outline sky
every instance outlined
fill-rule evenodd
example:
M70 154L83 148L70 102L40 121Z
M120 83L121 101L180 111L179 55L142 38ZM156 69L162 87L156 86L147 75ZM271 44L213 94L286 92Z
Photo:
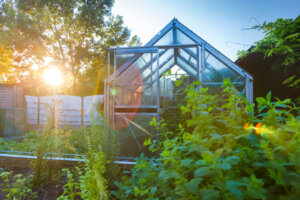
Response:
M237 58L237 50L248 49L254 42L263 38L263 33L257 30L248 29L255 25L261 24L265 21L270 22L280 18L296 18L300 13L300 0L116 0L112 10L113 14L123 16L124 23L131 31L131 33L139 36L143 44L147 43L156 34L175 17L181 22L232 60L235 61Z

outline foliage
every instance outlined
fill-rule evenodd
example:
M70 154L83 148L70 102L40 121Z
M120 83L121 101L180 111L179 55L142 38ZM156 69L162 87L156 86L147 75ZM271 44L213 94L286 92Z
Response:
M105 171L105 160L104 155L102 152L92 153L89 158L85 164L82 168L77 167L72 173L70 169L63 169L67 176L67 181L64 187L64 191L62 195L57 199L62 200L66 199L71 200L78 198L90 200L96 199L103 200L108 198L106 190L107 186L107 182L103 175Z
M89 151L88 158L82 168L76 166L76 170L72 173L69 169L64 169L67 175L67 182L64 186L64 193L57 199L68 199L72 200L76 197L81 197L81 199L86 199L91 200L96 199L103 200L108 198L106 190L107 186L107 181L104 177L105 169L105 157L102 151L99 148L96 153L89 144ZM77 177L76 181L74 177Z
M49 144L52 138L49 137L52 132L51 128L53 127L48 124L47 124L44 131L43 132L39 138L39 140L35 150L34 153L36 153L36 158L33 162L32 164L33 172L33 181L32 181L34 186L38 186L45 185L51 181L52 179L53 168L49 166L48 161L45 157L50 157L48 153L49 153L50 149L50 145Z
M101 200L108 199L107 189L108 185L111 185L113 180L115 180L119 170L117 166L112 163L118 154L118 144L116 140L116 134L103 125L104 126L95 126L94 124L89 128L84 128L73 133L70 139L70 141L73 145L75 149L85 153L87 156L86 160L83 166L78 166L72 171L64 169L67 175L67 182L64 186L64 193L58 199L74 199L75 197L83 199L91 199L89 200L97 199Z
M63 128L61 129L53 129L46 131L42 132L38 132L32 131L26 134L24 138L19 141L15 140L3 140L3 138L0 138L0 150L8 151L31 152L37 152L43 143L42 144L42 140L46 142L47 147L43 147L47 149L45 153L56 153L57 155L66 154L88 154L88 136L90 139L91 147L95 152L101 147L109 159L116 157L119 153L119 145L117 141L117 136L115 132L109 129L103 125L93 125L90 127L84 127L80 129Z
M0 46L0 70L1 68L0 75L0 82L7 82L5 75L11 73L11 69L15 67L13 63L13 52L10 50L1 45Z
M64 187L64 191L62 195L58 197L58 200L73 200L78 196L80 196L79 187L80 187L78 183L79 182L75 182L73 175L69 169L65 168L61 170L66 174L67 180L67 181L63 187Z
M0 186L2 190L2 191L7 193L5 197L5 200L10 200L14 199L23 200L35 199L37 196L37 194L31 190L32 186L31 182L32 180L32 176L24 177L20 174L13 175L12 172L2 172L0 175L0 181L1 179Z
M254 107L238 94L227 79L220 94L210 94L209 89L203 87L199 90L200 83L196 82L186 89L186 105L180 106L186 123L178 125L178 130L172 133L159 130L162 139L157 150L155 143L150 144L150 149L160 152L158 159L148 159L142 156L138 160L136 165L131 171L131 177L124 176L120 183L116 183L118 190L111 193L118 199L299 199L300 179L299 169L300 135L300 119L292 114L297 108L288 100L272 102L270 93L266 98L258 98L258 114L254 116ZM152 124L157 125L154 119ZM165 127L162 123L159 127Z
M50 122L45 128L42 133L34 132L27 134L24 140L18 142L13 140L5 141L0 138L0 146L1 150L5 150L25 152L31 152L37 156L37 157L32 164L33 174L33 186L42 186L46 185L56 177L57 172L44 157L51 157L53 154L59 157L63 157L63 154L79 154L87 156L87 164L81 171L79 167L74 175L75 176L79 176L81 181L85 180L88 187L99 187L99 188L95 188L95 191L99 190L100 193L95 192L92 194L88 193L88 195L104 194L105 192L100 192L101 185L102 184L112 183L119 174L119 167L112 163L119 154L119 145L116 137L116 133L103 125L94 125L95 121L93 121L91 126L76 130L70 128L58 129L53 129ZM66 190L65 193L75 195L70 191L70 186L73 182L71 176L67 178L71 182L65 186ZM101 179L94 179L97 177L101 178L103 174L105 177L103 183L97 182ZM82 184L80 184L80 190L84 189ZM93 191L90 188L89 191Z
M94 92L98 83L97 79L102 77L95 76L95 73L106 74L104 68L106 61L106 48L110 46L123 45L127 43L132 44L138 42L138 38L134 37L130 41L130 32L128 28L124 26L122 16L111 16L111 8L113 4L114 0L51 0L47 1L41 0L3 0L0 6L0 44L10 49L14 53L15 71L19 71L17 79L30 89L30 87L42 87L41 80L34 75L41 72L46 67L53 65L59 67L67 77L64 87L64 92L75 93L81 96L84 91L76 91L79 89L88 89L90 93ZM47 92L46 87L39 91L40 93ZM38 71L32 71L32 67L37 67Z
M265 36L263 39L256 42L254 47L248 51L243 51L239 52L239 57L243 57L251 53L255 52L259 52L263 53L267 57L273 57L274 61L273 69L279 69L283 71L288 72L293 75L284 81L284 84L287 84L291 87L300 88L300 68L298 67L300 62L300 15L295 19L284 19L280 18L273 22L269 23L265 22L261 25L257 25L252 28L264 31Z

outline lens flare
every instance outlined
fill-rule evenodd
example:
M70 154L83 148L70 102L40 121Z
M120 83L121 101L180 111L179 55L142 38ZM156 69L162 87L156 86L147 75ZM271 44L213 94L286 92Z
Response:
M46 70L45 70L43 74L43 78L47 84L54 86L58 86L62 84L63 80L63 78L60 70L56 68L50 68Z
M272 132L266 125L261 123L257 123L255 126L248 123L247 122L244 126L244 129L254 131L255 134L261 136L266 136L266 134L268 134Z
M110 95L114 97L115 100L118 105L125 105L126 107L125 116L124 114L120 115L115 115L114 117L114 121L110 121L113 122L109 125L115 129L120 129L128 127L129 123L135 123L132 121L140 105L143 92L144 88L143 84L143 80L139 67L135 65L131 65L130 72L127 73L122 75L122 78L119 78L116 83L117 83L117 88L112 88L110 92ZM136 127L139 127L139 125L135 124ZM120 109L125 109L123 108L117 108ZM127 84L130 83L130 85ZM120 112L122 111L117 111Z

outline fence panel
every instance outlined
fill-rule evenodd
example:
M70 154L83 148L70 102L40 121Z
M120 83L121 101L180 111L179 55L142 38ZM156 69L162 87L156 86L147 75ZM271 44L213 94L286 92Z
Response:
M87 125L91 125L92 120L94 120L94 122L97 126L98 125L101 123L102 116L99 114L97 106L104 103L104 96L102 95L96 95L92 96L88 96L84 97L83 103L84 105L84 124Z
M31 96L25 96L27 112L27 123L31 125L38 125L39 122L41 125L45 125L50 117L54 117L54 113L56 115L58 122L59 126L76 126L87 125L91 125L91 121L94 119L102 119L102 117L97 110L97 106L103 102L103 95L98 95L82 97L65 95L59 95L55 96L45 96L41 97ZM102 120L96 120L94 124L100 124ZM39 112L39 117L37 116Z

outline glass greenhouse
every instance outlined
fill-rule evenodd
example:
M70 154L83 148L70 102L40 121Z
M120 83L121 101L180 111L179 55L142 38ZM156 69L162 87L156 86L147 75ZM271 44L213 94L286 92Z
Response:
M239 91L243 93L251 103L253 97L252 76L245 71L200 37L177 20L178 19L174 19L168 24L144 46L140 47L113 47L109 49L108 62L108 78L105 83L105 99L104 108L105 118L112 128L117 129L119 136L122 156L137 156L142 152L146 153L143 142L146 138L153 138L157 137L156 131L149 124L153 117L158 120L164 112L172 112L172 109L176 109L176 105L183 100L183 95L175 84L175 81L183 76L186 83L190 83L197 80L201 82L204 86L216 88L223 84L224 78L229 78Z

